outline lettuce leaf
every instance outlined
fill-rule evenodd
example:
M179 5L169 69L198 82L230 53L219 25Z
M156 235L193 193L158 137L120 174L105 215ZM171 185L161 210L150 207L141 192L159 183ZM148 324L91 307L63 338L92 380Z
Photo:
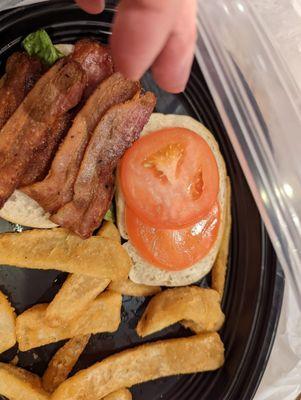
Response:
M41 29L27 36L22 42L23 46L29 55L38 57L45 65L49 67L53 65L56 61L64 56L53 44L48 34L45 30Z
M104 217L105 220L110 222L115 223L115 211L113 203L110 208L107 212L105 216Z

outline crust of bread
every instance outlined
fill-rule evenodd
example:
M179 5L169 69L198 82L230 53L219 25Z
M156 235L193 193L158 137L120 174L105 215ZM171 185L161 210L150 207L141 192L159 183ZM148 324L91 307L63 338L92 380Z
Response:
M208 129L202 124L189 116L177 115L167 115L156 113L151 116L149 122L143 130L142 135L158 130L169 127L183 127L194 131L206 140L216 158L219 172L220 188L218 196L221 212L221 222L219 232L215 243L208 254L202 259L191 267L181 271L173 272L162 270L152 265L143 259L138 253L130 241L124 244L133 262L129 277L136 283L154 286L168 286L172 287L189 285L200 280L211 271L220 247L225 225L226 195L226 186L227 174L224 160L220 152L219 147L214 137ZM117 209L117 219L119 231L124 239L128 239L124 221L124 200L117 181L116 203Z

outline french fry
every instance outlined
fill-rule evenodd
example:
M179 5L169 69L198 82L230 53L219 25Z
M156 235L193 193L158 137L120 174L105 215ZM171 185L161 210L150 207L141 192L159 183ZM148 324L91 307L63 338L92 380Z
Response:
M46 317L49 325L53 327L59 326L68 323L77 317L86 309L90 302L94 300L98 295L106 289L110 282L110 279L100 279L84 275L70 274L61 288L53 300L49 305L46 312ZM121 239L120 238L119 231L113 223L105 221L102 228L97 233L98 236L118 241L120 243Z
M135 297L145 297L152 296L160 292L161 288L157 286L150 286L141 284L137 284L132 281L129 279L121 281L113 281L109 286L109 290L110 290L114 291L123 295Z
M82 314L88 306L100 293L104 291L111 281L107 279L100 279L78 274L70 274L67 278L62 287L47 308L46 313L46 319L48 324L52 327L57 327L68 324Z
M105 221L102 226L97 233L97 237L98 236L115 240L120 243L121 243L121 237L118 229L113 223L109 221Z
M220 248L215 262L212 271L212 288L219 293L221 298L223 297L226 275L227 267L229 252L229 247L231 232L231 197L231 187L230 180L231 179L227 178L227 192L226 207L225 226L222 240Z
M52 269L63 270L61 271L86 275L101 279L118 280L127 279L131 264L131 260L125 249L118 243L114 240L100 237L92 237L86 240L83 240L75 235L61 228L46 230L31 230L18 233L5 233L0 235L0 264L8 265L26 268L47 270Z
M139 336L144 337L161 330L175 323L183 321L192 321L200 327L199 332L213 332L219 330L224 321L224 315L221 310L219 293L211 289L202 288L194 286L189 287L183 287L165 290L152 298L137 326L137 332Z
M0 291L0 354L4 352L14 346L16 342L16 316L14 310L11 305L6 296Z
M0 363L0 395L4 396L11 400L49 400L49 396L45 390L42 387L41 381L39 377L27 371L9 364Z
M67 325L53 328L48 325L45 314L47 308L47 304L41 304L34 306L17 317L16 330L20 351L26 351L30 349L77 336L107 332L115 332L119 326L121 318L121 309L122 299L121 295L114 292L107 291L95 299L87 310L83 313L78 318Z
M101 399L109 394L125 387L129 387L144 382L173 375L194 373L214 370L222 366L224 362L224 346L217 333L198 334L188 338L173 339L145 344L141 346L127 350L109 357L85 370L79 372L61 384L57 390L52 394L52 400L78 400L82 399L89 400Z
M130 391L126 389L122 389L115 392L114 392L103 398L103 400L132 400L132 395Z
M63 382L65 381L84 350L89 340L91 335L85 335L83 336L75 337L68 341L64 346L59 349L51 360L43 376L42 381L44 389L48 392L51 393Z

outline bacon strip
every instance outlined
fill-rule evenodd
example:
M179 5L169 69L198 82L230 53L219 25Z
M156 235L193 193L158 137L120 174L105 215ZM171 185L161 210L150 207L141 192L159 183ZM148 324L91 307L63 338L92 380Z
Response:
M124 153L139 136L143 128L147 122L156 104L156 98L152 93L148 92L145 94L138 94L131 100L123 104L116 105L109 110L102 119L93 134L85 153L74 187L74 195L72 201L67 204L63 207L52 217L52 221L63 227L67 228L84 238L90 237L95 229L99 226L112 200L114 192L114 172L118 162Z
M49 127L53 126L56 120L78 104L82 96L86 83L86 78L85 73L79 64L75 61L63 59L54 65L36 84L20 106L2 129L0 133L0 209L13 192L19 185L36 151L43 146L47 139Z
M73 192L73 188L79 169L85 150L91 135L104 114L111 106L121 103L132 98L140 89L140 84L123 78L121 74L116 73L102 83L97 88L87 101L85 105L77 115L72 126L52 163L48 176L42 181L22 189L25 193L35 200L46 210L51 213L55 212L61 207L72 200Z
M2 79L2 83L0 89L0 130L16 110L42 74L42 65L39 60L30 57L25 53L15 53L7 59L6 70L6 74Z

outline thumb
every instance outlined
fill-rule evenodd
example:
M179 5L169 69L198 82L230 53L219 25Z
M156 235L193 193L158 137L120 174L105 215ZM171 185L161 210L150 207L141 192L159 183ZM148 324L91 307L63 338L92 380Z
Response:
M105 0L75 0L78 5L84 10L89 13L93 14L97 14L103 11L105 6Z

